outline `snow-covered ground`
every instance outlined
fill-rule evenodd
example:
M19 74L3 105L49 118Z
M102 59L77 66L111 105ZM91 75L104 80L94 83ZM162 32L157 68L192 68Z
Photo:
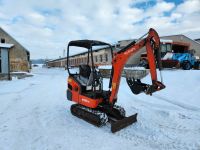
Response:
M78 150L91 150L96 149L105 150L109 150L156 149L200 149L200 71L193 70L189 71L177 70L167 70L163 71L163 76L166 89L156 93L152 96L148 96L144 94L138 95L133 95L126 83L125 79L122 79L119 92L118 104L126 108L128 116L138 112L138 122L114 134L111 133L109 124L101 128L93 126L71 115L70 108L71 102L66 100L65 92L67 84L67 72L62 69L51 69L35 67L32 72L34 76L29 78L18 80L0 82L0 150ZM148 80L148 76L143 80Z

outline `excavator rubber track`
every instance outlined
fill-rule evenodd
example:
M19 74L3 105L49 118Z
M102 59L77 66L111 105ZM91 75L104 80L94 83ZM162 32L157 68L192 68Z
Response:
M111 126L111 132L114 133L132 124L137 121L137 114L135 114L129 117L125 117L125 111L122 107L118 106L117 105L113 107L114 111L118 113L118 117L115 117L109 113L106 113L101 110L96 109L92 109L78 104L73 104L71 107L71 113L75 116L86 121L91 124L96 125L94 126L100 127L104 125L108 122L110 122Z
M88 122L89 123L90 123L98 127L100 127L104 125L108 122L108 118L106 114L98 110L93 109L89 108L86 107L78 104L73 104L71 107L71 113L75 116Z

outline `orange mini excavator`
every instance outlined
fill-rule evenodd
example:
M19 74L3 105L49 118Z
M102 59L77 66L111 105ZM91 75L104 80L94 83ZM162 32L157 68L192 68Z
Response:
M119 130L128 126L137 121L137 114L127 117L125 115L125 110L120 106L116 105L121 76L124 67L129 58L141 49L141 48L146 47L147 54L149 65L152 82L152 85L147 84L143 83L138 79L131 78L127 78L127 82L131 90L134 94L138 94L143 92L149 95L157 91L161 90L166 87L162 82L158 81L157 77L156 66L161 70L160 48L160 39L156 31L151 28L148 33L147 33L138 40L131 43L122 49L115 53L114 57L112 47L110 44L98 41L90 40L84 40L70 41L68 45L67 56L67 68L69 75L68 80L67 99L76 103L71 106L71 113L76 116L94 125L99 127L104 125L108 122L112 123L111 124L111 130L113 133ZM110 77L109 88L108 90L103 90L103 79L101 75L94 65L93 54L93 46L106 46L111 49L112 63L112 68ZM75 47L79 47L88 49L87 64L79 65L79 73L72 73L69 64L69 50L71 46Z

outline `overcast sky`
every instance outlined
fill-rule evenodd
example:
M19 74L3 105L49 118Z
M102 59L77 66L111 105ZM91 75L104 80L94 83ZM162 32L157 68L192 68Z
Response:
M147 32L150 27L155 28L160 35L184 34L193 39L200 38L200 0L38 0L0 0L0 26L5 30L30 51L32 59L39 58L58 58L59 56L63 56L63 49L66 48L67 44L70 40L87 39L92 39L101 40L106 42L115 43L120 40L133 38L137 38Z

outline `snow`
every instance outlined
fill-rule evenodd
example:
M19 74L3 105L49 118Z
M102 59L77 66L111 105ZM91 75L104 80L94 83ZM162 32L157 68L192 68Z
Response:
M163 60L171 60L173 56L173 53L169 52L167 53L166 54L162 59Z
M71 102L66 99L67 71L63 69L56 68L46 69L48 68L35 67L32 72L35 76L28 78L17 80L0 82L0 150L48 150L77 150L82 149L87 150L100 149L98 150L131 149L182 149L200 149L200 83L200 71L196 70L191 70L187 71L181 70L164 70L162 73L166 89L156 93L152 96L148 96L144 94L137 95L133 95L128 87L124 78L122 78L118 98L118 104L125 108L128 116L138 112L138 122L114 134L110 130L110 126L108 123L105 127L98 128L90 124L71 115L70 108ZM148 81L150 76L148 76L141 81ZM107 87L107 83L103 84Z
M143 67L136 66L134 67L124 67L124 69L131 70L145 70L145 68ZM112 69L112 65L101 65L103 66L98 66L98 69Z
M162 39L161 37L160 42L165 43L172 43L174 41L172 40L166 39Z
M0 47L6 48L10 48L14 46L14 44L2 43L0 43Z
M103 66L98 66L98 69L112 69L112 65L101 65Z

